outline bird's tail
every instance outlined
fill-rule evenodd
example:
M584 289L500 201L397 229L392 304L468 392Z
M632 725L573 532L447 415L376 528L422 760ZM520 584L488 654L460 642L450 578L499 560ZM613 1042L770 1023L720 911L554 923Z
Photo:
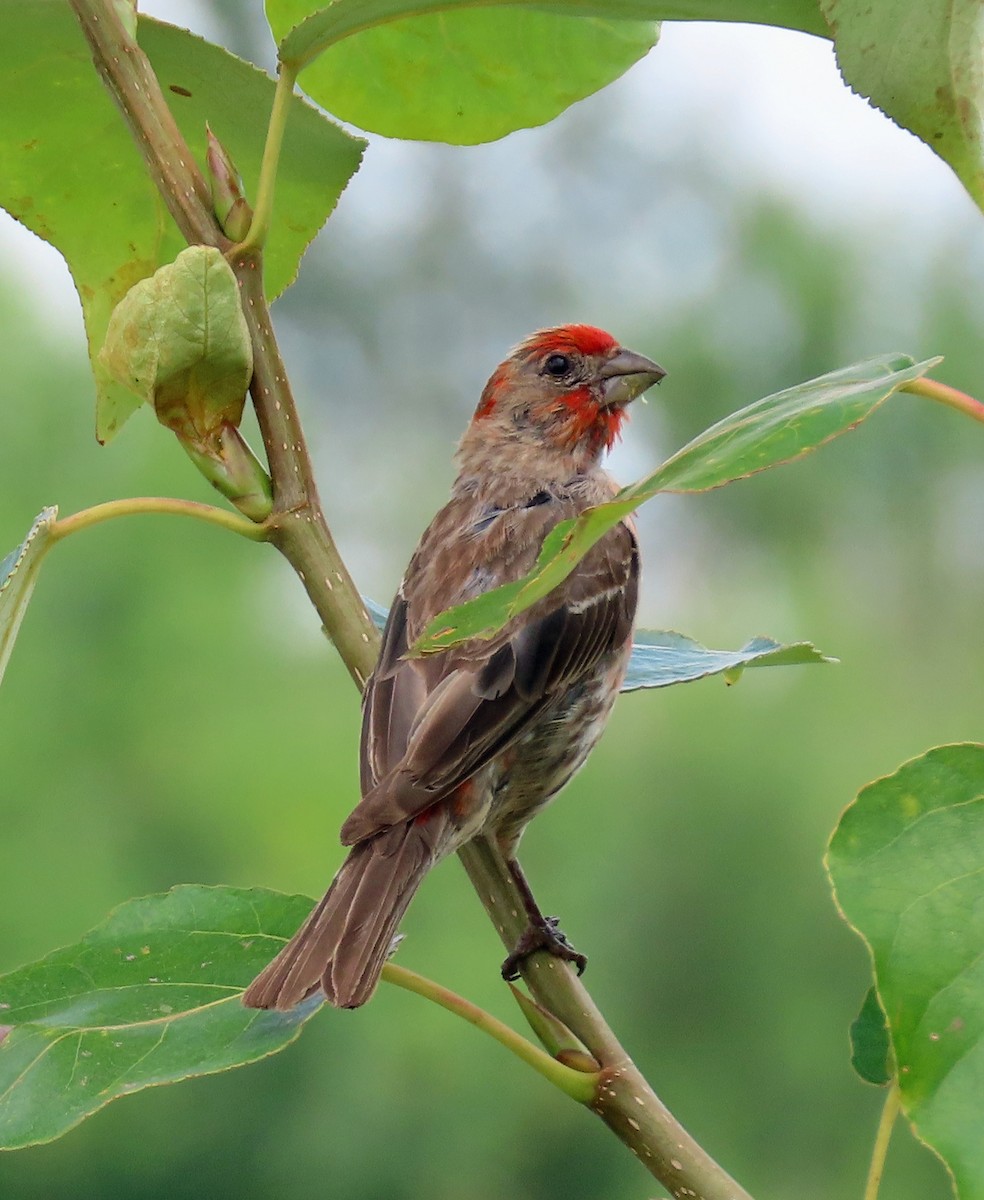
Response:
M433 852L414 821L391 828L353 847L328 890L297 933L243 993L242 1003L251 1008L288 1010L320 988L329 1002L337 1007L354 1008L368 1001L375 988L403 915L424 874L434 862Z

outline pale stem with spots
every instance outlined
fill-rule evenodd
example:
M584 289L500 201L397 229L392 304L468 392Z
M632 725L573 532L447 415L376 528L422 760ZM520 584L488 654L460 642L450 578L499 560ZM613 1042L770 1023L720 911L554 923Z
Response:
M273 479L273 511L261 528L295 569L328 633L357 685L362 688L378 655L379 637L334 543L322 513L308 453L266 304L258 246L234 247L221 230L212 211L208 186L173 120L150 63L124 29L113 0L70 0L92 49L96 67L118 105L171 214L188 243L215 245L227 255L239 282L253 348L255 374L250 387ZM700 1147L665 1108L614 1036L570 966L540 952L528 961L522 974L535 998L574 1032L602 1066L590 1106L678 1200L752 1200ZM480 838L459 852L463 863L506 944L512 946L524 923L522 900L497 848Z

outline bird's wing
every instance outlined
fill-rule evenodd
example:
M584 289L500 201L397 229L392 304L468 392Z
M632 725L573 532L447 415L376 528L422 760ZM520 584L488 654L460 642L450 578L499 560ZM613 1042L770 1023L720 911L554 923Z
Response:
M423 659L405 659L406 649L438 612L499 584L520 578L532 567L544 536L556 522L576 513L570 501L501 510L493 522L477 513L471 523L445 508L423 537L389 616L379 662L366 688L361 753L363 799L342 827L342 842L351 845L415 815L443 798L519 737L549 700L630 638L639 577L635 534L623 523L604 536L560 588L507 624L492 640L474 640Z

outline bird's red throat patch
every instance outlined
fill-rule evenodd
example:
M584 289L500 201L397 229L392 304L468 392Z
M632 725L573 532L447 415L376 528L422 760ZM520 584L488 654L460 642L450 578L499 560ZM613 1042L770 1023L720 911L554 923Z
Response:
M624 409L599 405L588 387L584 387L565 394L561 399L562 403L572 414L568 436L572 446L585 441L593 453L603 449L610 450L620 436L623 422L627 414Z

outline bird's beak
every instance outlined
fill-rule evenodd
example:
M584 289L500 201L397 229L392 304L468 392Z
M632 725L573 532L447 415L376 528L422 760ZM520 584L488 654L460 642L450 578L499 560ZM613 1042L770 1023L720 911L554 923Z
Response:
M664 377L666 373L660 366L647 357L625 349L620 349L598 370L597 377L600 381L605 407L621 407L627 405Z

